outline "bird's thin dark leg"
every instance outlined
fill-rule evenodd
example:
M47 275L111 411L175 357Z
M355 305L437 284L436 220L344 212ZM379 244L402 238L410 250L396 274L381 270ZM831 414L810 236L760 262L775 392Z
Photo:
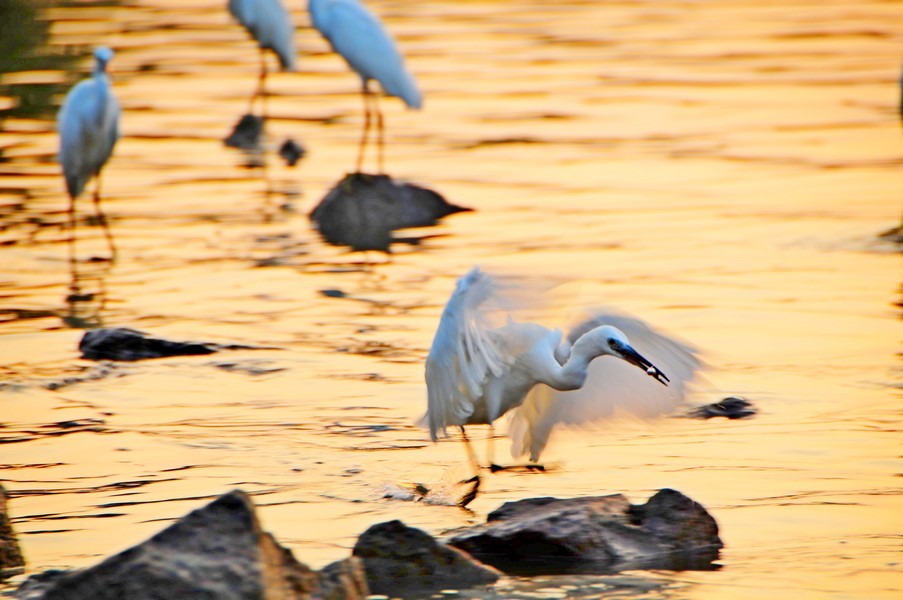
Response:
M494 443L495 433L493 425L489 424L489 435L487 439L487 455L490 471L495 472L499 470L503 470L505 468L498 465L494 462Z
M113 238L106 217L101 208L100 201L101 180L99 171L95 177L95 188L93 198L95 209L103 230L111 255L109 260L112 262L116 259L117 253Z
M370 92L368 80L364 80L362 86L362 92L364 107L364 126L357 159L356 172L361 174L362 170L365 150L368 140L371 121L370 100Z
M70 289L73 295L79 293L79 288L77 276L76 253L76 209L75 198L70 195L69 198L70 200L68 212L68 238L69 260L71 280Z
M265 105L266 97L266 87L267 69L265 52L265 48L259 48L260 64L260 68L257 86L251 98L248 110L248 114L254 114L254 107L257 99L260 97Z
M379 104L379 94L378 92L373 95L373 100L376 114L377 134L377 158L378 174L384 174L384 119Z
M265 122L267 115L267 108L268 94L266 84L266 79L268 74L265 51L261 48L260 54L261 66L261 73L259 87L259 94L261 98L262 107L262 111L261 115Z
M478 477L480 472L480 465L476 455L472 447L468 436L463 426L460 426L461 432L465 444L465 448L470 462L476 476Z

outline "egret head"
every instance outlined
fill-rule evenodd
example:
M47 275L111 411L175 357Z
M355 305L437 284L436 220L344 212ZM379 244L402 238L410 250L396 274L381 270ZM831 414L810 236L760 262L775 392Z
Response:
M667 385L670 379L649 361L635 350L624 333L615 327L607 325L603 325L590 332L596 334L599 346L600 354L607 354L621 359L643 370L649 375L664 385Z
M100 46L95 49L94 54L97 64L97 69L101 71L106 70L106 67L109 62L113 58L114 54L113 50L105 46Z

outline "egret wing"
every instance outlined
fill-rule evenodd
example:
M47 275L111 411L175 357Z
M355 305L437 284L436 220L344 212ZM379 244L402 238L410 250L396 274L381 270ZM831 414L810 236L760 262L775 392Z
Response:
M482 397L484 385L490 375L500 376L514 360L490 324L489 313L502 307L504 302L503 285L476 267L460 279L442 314L426 363L426 378L428 394L428 408L426 417L433 441L450 425L463 425L474 411L474 406Z
M365 80L373 79L378 80L387 94L400 97L412 108L421 108L422 98L414 78L404 66L404 61L393 40L380 21L368 8L356 0L313 0L308 4L313 24L328 41L334 50L343 57L352 69Z
M553 428L558 424L575 425L587 423L610 417L617 412L647 418L669 413L685 401L688 386L702 366L698 350L691 345L657 331L642 320L606 309L596 309L568 333L568 342L572 344L585 333L602 325L612 325L625 333L634 348L651 362L671 380L666 387L636 367L624 361L608 356L597 358L590 363L586 381L581 389L570 391L558 391L544 385L534 388L512 418L510 433L513 440L512 453L515 457L530 453L530 460L537 460Z

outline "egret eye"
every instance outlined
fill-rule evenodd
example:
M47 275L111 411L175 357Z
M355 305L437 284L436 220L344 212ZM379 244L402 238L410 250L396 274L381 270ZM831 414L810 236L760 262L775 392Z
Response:
M610 348L614 349L618 349L619 345L619 341L611 337L608 341Z

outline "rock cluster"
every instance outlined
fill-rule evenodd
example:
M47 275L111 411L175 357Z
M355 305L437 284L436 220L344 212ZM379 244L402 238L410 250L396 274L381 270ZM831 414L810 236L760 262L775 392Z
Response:
M30 577L15 593L20 600L116 599L145 600L182 600L189 598L224 600L362 600L372 593L396 597L420 597L448 589L460 590L493 584L505 573L518 574L585 572L605 574L624 569L710 569L722 546L715 521L702 506L677 491L660 490L646 504L633 506L621 495L567 499L537 498L507 503L489 515L486 523L458 531L445 545L425 532L396 520L373 525L358 538L351 556L317 572L300 562L260 526L252 501L240 490L233 491L192 512L148 540L88 568L74 571L46 571Z

